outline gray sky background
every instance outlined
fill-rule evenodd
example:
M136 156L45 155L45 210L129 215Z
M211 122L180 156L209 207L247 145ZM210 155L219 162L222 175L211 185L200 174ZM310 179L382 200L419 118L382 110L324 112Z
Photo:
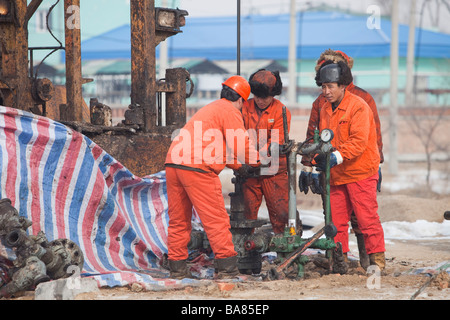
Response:
M450 34L450 0L416 0L416 26L419 27L420 17L420 12L423 11L423 27L429 29ZM235 16L237 11L237 0L179 0L179 8L188 11L190 17L213 16ZM296 6L297 10L305 10L309 6L316 7L323 4L342 9L367 14L367 8L371 5L379 5L382 14L389 15L391 0L296 0ZM241 0L241 15L256 14L273 14L288 13L290 8L290 0ZM399 0L400 13L399 15L400 23L407 24L409 20L411 0Z

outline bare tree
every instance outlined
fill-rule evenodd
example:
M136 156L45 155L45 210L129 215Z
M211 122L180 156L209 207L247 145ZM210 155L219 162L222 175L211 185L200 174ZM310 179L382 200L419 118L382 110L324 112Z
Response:
M448 160L450 153L450 143L448 138L445 133L446 122L450 116L450 106L447 105L436 107L428 106L420 108L414 108L409 110L407 120L410 125L410 128L412 132L418 139L423 147L425 152L427 168L426 181L427 186L430 186L430 176L433 158L433 155L440 153L446 154Z

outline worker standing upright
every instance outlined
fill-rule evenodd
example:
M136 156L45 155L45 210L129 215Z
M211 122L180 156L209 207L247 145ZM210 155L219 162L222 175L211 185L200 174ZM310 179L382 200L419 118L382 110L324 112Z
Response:
M383 146L380 121L376 104L372 96L365 90L355 85L352 81L346 88L346 90L362 98L369 106L372 111L375 120L377 139L377 144L380 156L379 178L376 190L381 191L381 179L382 181L381 165L384 161L383 150ZM308 157L304 156L302 159L303 167L299 176L299 189L307 194L309 187L313 193L321 193L319 174L316 172L312 172L312 166ZM323 93L321 93L312 104L306 135L306 139L313 138L315 129L319 128L319 121L322 108L327 101ZM349 68L352 69L354 62L353 58L341 51L337 50L327 49L320 56L316 63L315 72L317 72L325 61L329 60L335 63L340 61L346 63ZM364 238L359 228L355 214L352 212L351 221L351 225L357 240L360 262L361 266L365 269L369 266L369 258L366 252L364 242Z
M236 276L239 272L237 266L237 255L232 240L229 217L225 208L221 184L218 174L227 166L236 170L245 170L250 162L253 166L258 166L258 153L246 133L240 110L250 94L250 87L247 81L241 76L233 76L224 81L221 93L221 98L201 108L185 125L174 139L170 147L165 161L167 185L169 223L168 230L168 260L171 278L180 278L191 277L187 267L188 250L187 246L190 240L192 212L194 207L200 219L215 257L216 271L218 278Z
M356 216L359 227L364 237L365 247L369 257L370 264L378 266L382 271L385 266L385 251L384 234L377 211L378 207L376 192L380 159L377 141L376 126L373 113L367 103L361 98L346 90L347 86L352 83L353 79L350 68L343 62L335 63L327 59L320 67L316 75L316 84L322 88L322 93L327 101L321 109L318 130L331 129L334 133L334 137L331 143L336 150L330 154L330 200L332 220L337 229L337 234L334 238L335 242L341 242L343 253L349 252L348 241L348 224L353 211ZM320 172L325 171L327 163L326 155L321 154L314 157L311 163Z
M254 97L246 102L242 109L245 128L250 132L254 132L262 162L264 154L271 158L270 169L265 172L261 171L261 176L247 179L243 186L245 206L244 213L247 219L256 220L263 196L267 205L269 217L274 233L279 234L283 232L288 223L289 215L289 187L286 154L289 150L277 146L286 146L284 132L289 132L291 119L291 112L286 108L287 128L284 128L283 113L283 104L273 97L282 93L282 83L279 73L261 69L250 76L249 83ZM300 219L297 219L298 230L301 231ZM275 151L277 155L272 155L270 151Z

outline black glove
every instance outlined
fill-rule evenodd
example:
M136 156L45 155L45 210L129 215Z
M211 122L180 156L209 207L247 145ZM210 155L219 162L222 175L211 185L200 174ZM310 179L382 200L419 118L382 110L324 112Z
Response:
M288 143L284 144L280 146L280 154L288 154L291 150L294 145L294 141L293 140L289 140Z
M312 168L311 167L303 166L303 168L299 176L299 182L298 180L299 188L300 192L304 192L306 196L309 190L309 184L311 180L310 177Z
M323 189L321 185L320 178L320 172L317 171L314 167L309 177L310 180L309 183L311 191L315 194L323 194Z
M326 171L326 162L327 156L325 156L327 155L322 153L315 156L312 162L312 164L316 167L317 171ZM335 151L330 154L330 168L334 167L334 166L339 164L342 163L342 157L338 151Z
M244 177L248 177L252 175L255 171L255 168L247 164L243 164L237 171L240 176Z
M377 191L380 192L381 192L382 175L381 171L381 167L379 167L378 174L379 174L379 178L377 184Z

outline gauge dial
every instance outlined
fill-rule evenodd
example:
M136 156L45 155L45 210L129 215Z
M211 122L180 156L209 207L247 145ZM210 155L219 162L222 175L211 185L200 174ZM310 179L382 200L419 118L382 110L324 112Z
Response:
M320 136L322 141L324 142L328 142L332 140L334 135L332 130L328 129L323 129Z

